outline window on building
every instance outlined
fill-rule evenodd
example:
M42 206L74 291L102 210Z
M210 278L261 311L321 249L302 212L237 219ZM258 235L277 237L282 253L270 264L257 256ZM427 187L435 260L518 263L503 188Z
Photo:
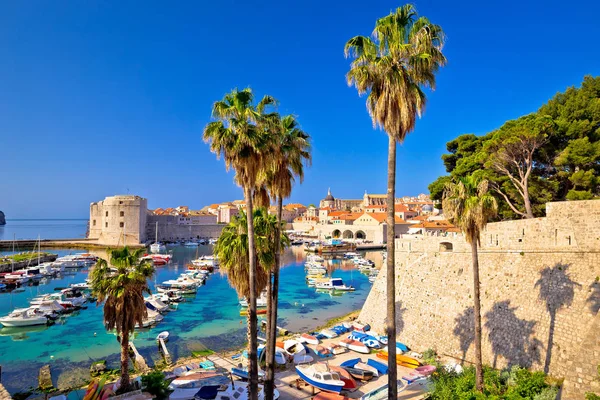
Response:
M108 211L106 211L105 214L106 217L108 217Z
M105 227L108 228L108 222L105 222Z
M96 220L93 220L93 226L96 226Z
M122 228L124 227L124 222L120 222L119 226Z
M122 203L123 205L123 201L119 201L120 206Z
M124 217L124 211L120 211L120 217Z

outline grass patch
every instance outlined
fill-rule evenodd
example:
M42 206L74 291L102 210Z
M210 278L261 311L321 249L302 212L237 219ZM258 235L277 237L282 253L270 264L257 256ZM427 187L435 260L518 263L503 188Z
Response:
M203 349L205 350L192 351L193 358L194 357L206 357L211 355L215 353L215 352L209 349Z

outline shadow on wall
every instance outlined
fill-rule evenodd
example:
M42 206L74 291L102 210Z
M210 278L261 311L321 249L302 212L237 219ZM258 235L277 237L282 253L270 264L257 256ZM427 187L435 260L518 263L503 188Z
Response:
M510 304L510 300L500 302L496 302L493 306L491 310L486 313L484 317L486 321L484 325L487 329L489 338L494 356L493 361L493 367L496 368L499 356L505 359L509 367L513 365L519 365L523 367L530 368L535 362L539 362L541 357L540 352L543 347L543 343L537 339L533 337L533 330L537 322L520 319L515 314L516 307L511 308Z
M474 307L468 307L460 315L455 318L455 326L453 331L454 335L458 337L460 344L460 348L463 354L461 360L461 365L464 361L467 353L471 345L474 341L475 337L474 320Z
M589 303L590 311L595 314L597 314L600 310L600 282L597 280L590 285L590 291L591 293L587 301Z
M404 321L403 316L407 309L402 307L402 301L397 301L395 306L396 308L395 318L396 326L396 335L398 336L403 330L405 325Z
M546 356L544 364L544 372L548 373L552 356L553 342L557 313L562 308L571 306L574 296L575 287L580 285L570 279L568 271L569 265L558 263L553 267L547 267L540 271L540 277L534 286L539 288L539 298L545 303L547 311L550 315L550 323L548 339L546 349Z

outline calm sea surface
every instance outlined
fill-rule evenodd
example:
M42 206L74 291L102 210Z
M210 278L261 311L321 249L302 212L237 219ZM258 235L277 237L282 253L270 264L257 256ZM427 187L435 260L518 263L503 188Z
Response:
M16 237L17 240L22 239L35 239L39 236L43 239L56 239L65 238L70 239L85 237L88 219L39 219L35 220L31 219L6 219L6 225L0 226L0 240L12 240Z
M28 328L0 328L0 364L2 368L2 382L12 394L37 384L38 369L50 363L55 385L63 386L89 377L89 367L94 360L107 360L110 368L119 368L119 346L114 333L106 332L103 326L102 308L89 303L88 308L65 317L52 326ZM153 328L138 330L134 342L150 366L161 358L155 340L157 333L168 330L171 335L167 346L174 359L190 355L192 351L207 348L221 350L237 348L244 344L246 331L245 324L246 318L239 316L240 308L235 290L230 286L224 273L215 272L195 294L179 305L178 309L167 314L162 322ZM301 247L287 249L284 258L280 284L279 325L296 332L309 330L332 318L362 307L371 286L366 276L359 273L351 263L334 260L327 262L330 274L355 287L356 291L333 296L327 293L320 293L306 285L304 267L305 255ZM22 293L0 293L0 315L5 315L14 308L27 307L32 298L85 280L89 271L85 269L73 274L41 281L38 286L27 286ZM187 263L198 255L212 254L212 246L201 246L196 249L177 246L166 248L174 255L170 265L157 268L151 287L166 280L175 278L185 271ZM38 226L29 221L21 226L24 231L47 238L44 226L53 231L62 230L70 234L61 237L73 237L78 232L85 231L85 221L79 223L79 231L67 221L63 224L40 220ZM381 252L371 252L366 255L381 266ZM53 250L61 256L83 250ZM106 254L96 253L103 258Z

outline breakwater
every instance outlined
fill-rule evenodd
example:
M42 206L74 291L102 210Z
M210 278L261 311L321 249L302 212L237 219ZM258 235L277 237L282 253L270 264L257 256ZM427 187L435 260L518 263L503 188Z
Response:
M39 263L52 262L57 259L57 254L44 254L39 257L33 257L30 259L13 263L9 261L0 261L0 272L9 272L13 270L17 270L22 269L29 266L35 266Z
M37 248L38 244L42 248L55 248L78 249L104 249L118 246L114 245L107 245L100 242L96 239L91 238L85 239L80 238L78 239L40 239L42 240L32 239L18 240L13 242L12 240L0 240L0 251L4 250L5 251L10 250L14 247L20 250ZM134 248L140 248L145 246L141 244L128 244L129 247Z

